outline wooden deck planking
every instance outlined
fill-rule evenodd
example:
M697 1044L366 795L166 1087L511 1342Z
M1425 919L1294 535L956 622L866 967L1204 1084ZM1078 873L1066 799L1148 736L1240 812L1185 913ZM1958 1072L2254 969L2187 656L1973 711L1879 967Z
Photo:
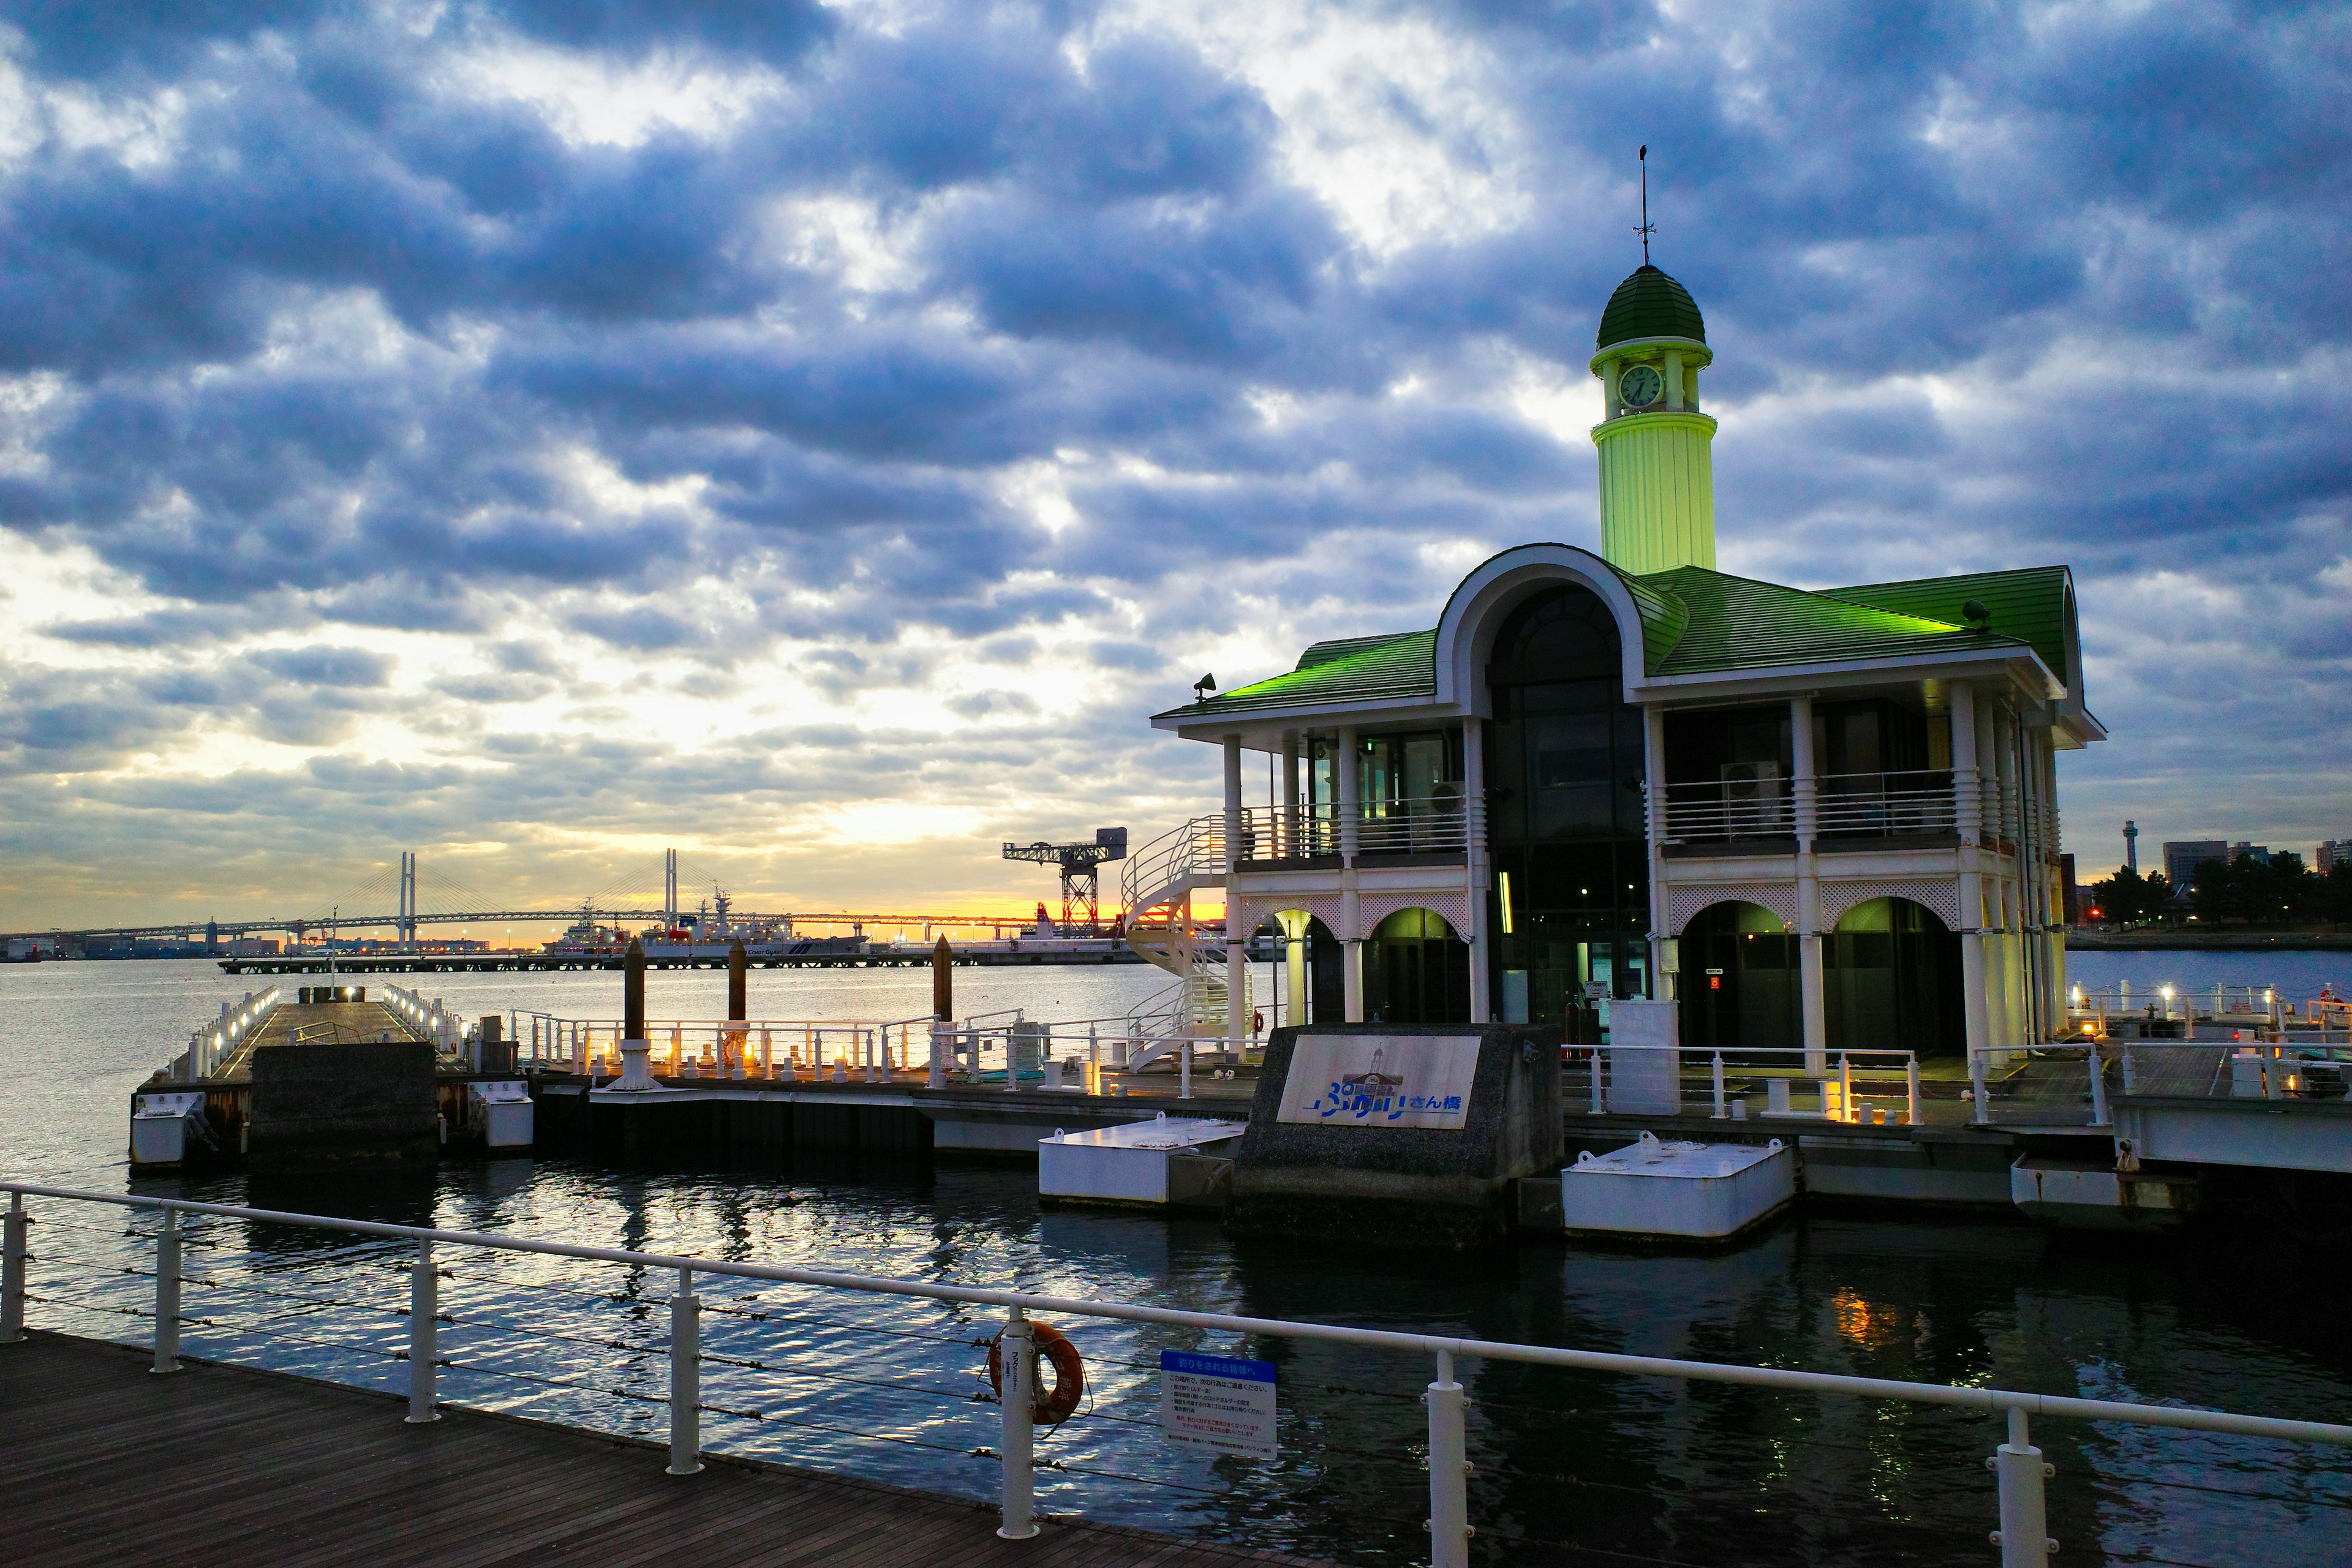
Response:
M143 1351L39 1333L0 1352L0 1450L9 1454L9 1561L34 1568L77 1568L133 1560L200 1568L267 1563L289 1568L510 1568L575 1562L603 1568L684 1561L717 1568L794 1568L815 1563L862 1568L950 1562L962 1568L1225 1568L1302 1560L1107 1527L1048 1521L1034 1542L999 1541L994 1512L964 1501L772 1465L709 1458L699 1477L667 1477L663 1446L456 1409L425 1427L404 1425L404 1401L389 1395L244 1369L192 1363L172 1377L149 1374Z

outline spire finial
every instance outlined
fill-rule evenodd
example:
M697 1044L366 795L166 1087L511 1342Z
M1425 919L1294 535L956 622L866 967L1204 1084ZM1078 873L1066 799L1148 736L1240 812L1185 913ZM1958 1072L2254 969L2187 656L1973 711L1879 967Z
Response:
M1642 222L1636 231L1642 239L1644 267L1650 264L1649 241L1655 231L1648 217L1646 188L1646 144L1641 144L1638 155L1641 172Z

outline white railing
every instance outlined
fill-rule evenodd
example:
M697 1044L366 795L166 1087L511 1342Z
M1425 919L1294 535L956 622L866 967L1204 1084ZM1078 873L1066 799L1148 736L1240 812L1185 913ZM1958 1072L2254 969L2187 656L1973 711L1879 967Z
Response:
M837 1070L845 1082L852 1070L874 1079L896 1070L915 1070L928 1046L932 1020L925 1018L890 1021L866 1020L683 1019L648 1020L644 1027L651 1050L649 1071L682 1079L708 1078L796 1080L805 1072L822 1078ZM577 1073L616 1078L623 1071L620 1047L625 1028L624 1020L564 1017L526 1010L512 1015L518 1065L536 1064Z
M1735 1076L1763 1085L1767 1093L1766 1117L1863 1123L1873 1121L1917 1126L1920 1120L1920 1079L1916 1053L1906 1049L1869 1048L1809 1051L1802 1047L1716 1049L1663 1045L1579 1045L1562 1046L1564 1063L1582 1065L1588 1074L1589 1114L1670 1114L1645 1102L1654 1096L1671 1096L1679 1108L1685 1074L1696 1058L1709 1084L1713 1119L1736 1120L1729 1083ZM1797 1103L1791 1090L1803 1087L1812 1105Z
M1199 882L1222 878L1224 862L1224 820L1222 813L1195 818L1146 844L1123 863L1121 874L1122 901L1129 912L1130 929L1153 906L1164 906ZM1153 923L1165 923L1169 915L1164 907Z
M183 1328L194 1321L181 1310L185 1220L195 1217L315 1229L410 1244L406 1421L421 1424L439 1419L442 1321L440 1287L449 1249L533 1255L615 1265L674 1277L667 1307L668 1474L689 1475L703 1468L701 1372L700 1325L706 1304L696 1293L697 1279L763 1281L857 1295L913 1299L1003 1310L1003 1377L999 1404L1002 1536L1022 1540L1039 1533L1034 1510L1036 1356L1032 1318L1037 1314L1141 1323L1252 1337L1330 1343L1428 1357L1434 1375L1425 1390L1432 1568L1467 1568L1471 1535L1465 1391L1459 1363L1476 1360L1957 1408L2002 1416L2006 1439L1985 1462L1995 1474L2002 1568L2045 1568L2048 1552L2045 1481L2053 1473L2031 1440L2032 1417L2076 1419L2352 1447L2352 1426L2147 1404L1609 1352L1169 1308L430 1228L195 1202L0 1182L12 1199L0 1231L0 1345L24 1340L28 1293L28 1198L157 1213L151 1313L152 1371L178 1371ZM760 1365L769 1373L796 1352L782 1340ZM305 1323L334 1321L317 1311Z
M463 1019L446 1009L438 998L428 1001L418 993L394 984L383 986L388 1005L418 1037L433 1044L439 1052L455 1049L462 1033Z
M2287 1040L2274 1035L2270 1038L2189 1040L2096 1040L2015 1047L1981 1047L1970 1052L1971 1092L1977 1123L2112 1126L2112 1095L2219 1100L2344 1100L2352 1085L2352 1046Z
M1250 865L1340 856L1350 850L1363 856L1410 854L1457 855L1485 840L1486 802L1455 794L1363 802L1349 811L1329 802L1244 809L1240 859Z
M1956 831L1958 807L1949 771L1924 771L1823 775L1812 781L1813 824L1816 839L1945 835ZM1758 779L1668 783L1664 837L1670 843L1794 836L1799 832L1800 805L1793 781L1771 775Z
M218 1018L192 1033L184 1058L186 1081L194 1082L213 1076L239 1046L259 1035L282 1000L282 988L274 984L260 992L248 992L239 1003L223 1003Z

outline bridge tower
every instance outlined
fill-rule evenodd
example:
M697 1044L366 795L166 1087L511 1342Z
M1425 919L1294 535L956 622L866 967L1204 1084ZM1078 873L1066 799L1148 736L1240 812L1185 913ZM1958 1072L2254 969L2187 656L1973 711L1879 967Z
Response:
M665 931L677 930L678 919L678 873L677 852L674 847L665 850L665 884L663 907Z
M404 947L415 947L417 931L417 856L413 852L402 852L399 886L399 908L396 921L396 936Z

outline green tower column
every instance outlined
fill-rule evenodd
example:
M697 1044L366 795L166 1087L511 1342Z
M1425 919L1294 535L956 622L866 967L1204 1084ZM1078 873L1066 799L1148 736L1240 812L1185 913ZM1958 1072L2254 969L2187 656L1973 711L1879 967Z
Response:
M1698 410L1698 373L1711 363L1701 312L1685 289L1664 272L1646 264L1619 286L1604 311L1590 368L1603 383L1606 417L1591 431L1599 454L1601 554L1613 564L1639 575L1690 564L1713 569L1716 563L1711 443L1717 422Z

